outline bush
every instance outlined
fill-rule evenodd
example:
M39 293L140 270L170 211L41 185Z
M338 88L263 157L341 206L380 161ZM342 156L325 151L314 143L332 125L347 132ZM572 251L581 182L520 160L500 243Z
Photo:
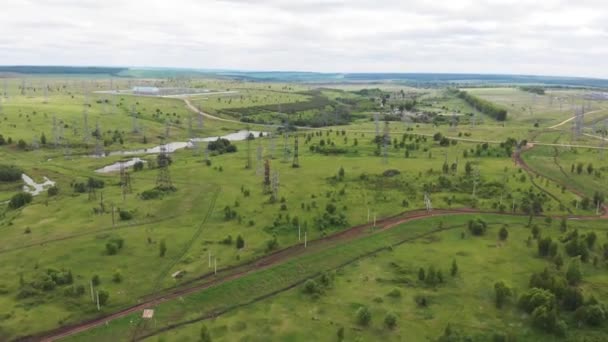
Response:
M89 177L87 182L87 186L90 188L100 188L98 189L104 188L105 184L103 180L98 179L91 177Z
M416 301L417 306L422 307L427 307L429 303L429 302L426 296L422 295L417 295L414 297L415 303Z
M511 292L510 287L506 286L504 282L500 281L501 282L496 282L494 286L495 292L495 303L497 308L502 308L507 299L511 296Z
M236 241L236 247L237 249L241 249L244 248L245 244L245 242L241 235L238 235Z
M106 253L109 255L114 255L118 253L118 247L114 244L110 242L107 242L105 248L106 246Z
M119 210L119 214L120 220L127 221L132 219L133 218L133 214L131 212L123 210Z
M507 228L504 226L500 229L499 234L499 238L502 242L503 241L507 240L509 234Z
M122 273L121 275L120 271L116 271L113 275L112 280L113 282L118 283L122 282Z
M52 186L48 189L47 190L47 195L50 197L55 196L59 194L59 188L56 186Z
M588 305L580 307L575 313L575 318L576 316L577 321L586 323L592 326L598 326L602 324L606 319L606 314L605 309L602 305L596 304Z
M133 169L135 172L143 170L144 166L144 165L143 161L138 161L133 165Z
M401 297L401 293L399 289L393 289L386 295L393 298L397 298Z
M7 182L12 182L21 180L22 174L23 174L23 170L13 165L0 165L0 181Z
M316 281L312 279L309 279L305 282L304 287L304 292L308 294L316 294L320 292L320 289Z
M108 302L109 298L109 294L107 291L103 290L99 290L98 293L99 303L100 305L104 305Z
M385 326L390 329L392 329L396 327L397 323L397 318L395 314L393 313L388 313L385 317L384 322Z
M474 220L470 220L468 224L468 228L471 234L473 235L480 236L484 234L487 229L487 225L486 222L479 218Z
M569 284L571 285L575 285L579 283L582 279L582 274L580 270L580 265L579 260L575 259L570 262L566 274L566 280L567 278Z
M26 285L22 287L21 288L17 294L17 299L24 299L35 296L38 294L38 291L30 285Z
M140 198L143 200L148 200L160 198L163 196L164 192L156 188L155 189L147 190L143 191L140 195Z
M367 307L363 306L356 311L357 322L359 325L366 326L371 322L371 313Z
M13 209L17 209L22 207L31 202L33 198L31 194L25 192L21 192L12 196L11 200L9 202L9 208Z

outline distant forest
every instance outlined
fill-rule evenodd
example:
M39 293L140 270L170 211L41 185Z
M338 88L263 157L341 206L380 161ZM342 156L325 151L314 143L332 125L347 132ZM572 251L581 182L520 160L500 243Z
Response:
M83 67L61 66L0 66L0 73L9 73L32 74L71 74L69 75L78 74L100 74L115 75L123 71L128 70L128 68L106 67Z

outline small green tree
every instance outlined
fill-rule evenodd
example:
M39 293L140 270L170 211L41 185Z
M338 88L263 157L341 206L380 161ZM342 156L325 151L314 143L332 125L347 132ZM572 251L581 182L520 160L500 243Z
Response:
M316 281L312 279L307 279L304 285L304 292L308 294L314 294L319 292L319 287Z
M166 244L164 239L160 241L159 248L159 253L160 257L164 257L166 253L167 249Z
M109 294L107 291L103 290L99 290L98 293L99 303L100 305L104 305L108 302L109 298Z
M210 333L206 325L202 325L200 332L200 342L211 342L212 340Z
M456 276L458 272L458 267L457 263L455 259L454 258L452 264L451 268L451 272L450 272L452 276Z
M502 308L502 307L506 301L511 295L511 291L509 287L502 281L500 281L495 283L494 287L495 291L495 303L497 308Z
M424 281L425 279L425 270L422 268L420 268L418 274L418 278L420 281Z
M363 306L361 306L356 312L357 319L357 323L363 326L367 326L371 321L371 313L367 307Z
M579 283L582 279L582 274L580 268L580 262L578 258L571 260L566 273L566 280L567 278L569 284L571 285L575 285Z
M565 217L561 219L560 226L560 231L562 232L566 232L567 228L567 221Z
M344 327L340 327L337 331L337 338L339 342L343 341L344 339Z
M240 249L244 248L245 244L244 240L241 235L238 235L236 241L236 248L239 249Z
M395 314L393 313L388 313L385 317L384 322L385 326L390 329L394 329L396 327L397 323L397 318Z
M506 227L504 226L503 225L499 231L499 238L502 242L503 241L507 240L509 233Z
M345 175L345 171L343 167L340 167L338 174L338 178L339 180L343 180L343 179Z

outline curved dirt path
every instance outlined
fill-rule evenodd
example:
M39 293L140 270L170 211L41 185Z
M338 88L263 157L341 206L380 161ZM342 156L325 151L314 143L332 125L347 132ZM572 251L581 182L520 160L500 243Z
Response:
M538 172L529 166L521 157L521 153L531 150L535 145L530 143L519 152L514 152L512 156L513 161L531 175L536 175L550 180L551 181L564 187L569 191L575 194L580 197L587 197L584 193L579 190L572 187L568 184L552 178L542 174ZM608 219L608 204L603 204L601 208L602 214L594 217L598 219ZM571 216L569 217L576 218L580 218L582 217ZM544 191L543 189L540 190Z
M549 127L549 129L554 129L563 125L575 119L577 117L575 116L572 117L567 119L553 126ZM600 110L596 110L585 113L585 115L592 114L599 112L604 111L604 109L598 109Z
M230 267L219 270L217 277L212 273L208 273L183 284L178 288L167 290L141 298L142 302L110 314L75 324L63 327L34 336L27 336L16 339L15 341L55 341L79 333L83 332L111 321L176 298L193 293L198 292L247 275L254 272L279 264L292 258L307 253L309 248L313 254L315 248L323 248L333 244L346 242L366 235L372 227L372 223L365 223L326 237L308 242L308 249L301 244L297 244L243 264ZM440 216L477 213L482 214L498 214L512 216L523 216L519 214L514 214L468 209L435 210L430 212L421 209L403 213L395 216L383 219L377 221L374 233L390 229L403 223L435 216Z

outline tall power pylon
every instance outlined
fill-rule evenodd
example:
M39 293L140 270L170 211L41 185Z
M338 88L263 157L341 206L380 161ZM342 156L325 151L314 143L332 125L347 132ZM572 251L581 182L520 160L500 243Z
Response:
M299 152L298 139L298 135L296 134L294 138L294 153L292 165L293 168L298 168L300 167L299 158Z
M156 182L157 188L165 190L173 189L172 183L169 170L169 157L167 153L167 149L163 138L161 138L160 151L158 158L158 173Z

